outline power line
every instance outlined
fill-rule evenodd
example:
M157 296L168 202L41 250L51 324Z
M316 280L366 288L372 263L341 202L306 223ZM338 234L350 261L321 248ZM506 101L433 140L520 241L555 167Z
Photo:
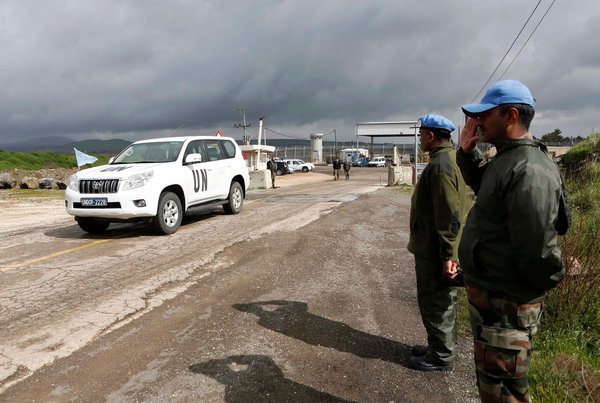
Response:
M491 80L494 75L504 60L525 28L528 23L539 6L542 0L539 0L537 4L525 22L523 26L502 58L496 67L482 87L480 89L470 103L476 102L475 101L479 95Z
M282 133L279 132L266 127L263 127L263 129L279 135L285 137L293 139L304 140L306 140L306 138L298 137L289 135Z
M553 0L552 2L542 17L529 36L520 49L506 69L504 71L500 77L499 80L503 78L506 73L518 57L540 25L554 4L556 0Z

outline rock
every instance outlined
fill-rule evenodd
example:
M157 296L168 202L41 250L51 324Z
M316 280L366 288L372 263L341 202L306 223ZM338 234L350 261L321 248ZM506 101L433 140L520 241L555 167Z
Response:
M11 189L15 187L16 187L17 183L16 181L10 174L6 173L0 173L0 189Z
M60 180L56 180L54 183L56 187L57 188L61 190L65 190L67 187L66 181L59 179Z
M38 181L38 186L36 186L40 189L52 189L54 180L50 178L43 178Z
M20 180L19 187L22 189L37 189L38 187L38 182L35 178L31 177L24 177Z

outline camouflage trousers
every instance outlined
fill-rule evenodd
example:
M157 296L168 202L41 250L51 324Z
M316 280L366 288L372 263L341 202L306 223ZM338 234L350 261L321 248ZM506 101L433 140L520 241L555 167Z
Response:
M474 337L474 354L477 376L477 381L481 402L531 402L529 391L528 375L533 344L532 339L537 332L543 308L543 303L521 304L490 295L487 291L470 287L466 287L469 304L471 326Z
M438 259L431 259L415 256L415 264L417 283L417 298L422 320L427 333L427 340L428 344L427 357L434 363L440 365L452 365L455 358L455 349L457 337L456 317L457 287L451 286L444 278L442 272L442 262Z
M337 169L334 169L333 172L334 180L338 180L339 178L339 171L341 170Z
M275 188L276 171L271 171L271 175L272 187Z

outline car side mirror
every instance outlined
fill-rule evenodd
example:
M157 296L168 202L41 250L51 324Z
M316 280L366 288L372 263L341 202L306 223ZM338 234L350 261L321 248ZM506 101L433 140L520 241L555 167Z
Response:
M112 157L108 160L108 164L111 164L113 162L115 158L113 157Z
M185 165L197 163L202 162L202 155L198 153L191 153L186 156L184 163Z

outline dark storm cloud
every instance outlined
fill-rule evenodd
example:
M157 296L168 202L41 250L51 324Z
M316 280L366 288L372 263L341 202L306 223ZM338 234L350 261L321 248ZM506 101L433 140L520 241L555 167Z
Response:
M15 138L58 134L81 138L102 135L112 138L122 134L140 137L168 132L182 125L186 128L230 127L242 119L236 108L247 107L249 120L255 121L258 114L267 114L269 126L297 133L313 128L345 127L350 136L355 122L368 120L413 119L427 112L441 113L460 123L460 105L471 101L494 68L536 3L514 0L502 2L465 1L404 1L350 2L342 0L308 1L126 1L112 0L79 2L10 0L0 4L0 42L4 56L0 64L0 81L5 95L0 102L0 143ZM534 123L541 132L563 122L575 133L590 126L600 106L598 40L600 36L597 7L579 15L559 1L505 78L518 78L529 84L542 107ZM596 3L585 0L591 8Z

